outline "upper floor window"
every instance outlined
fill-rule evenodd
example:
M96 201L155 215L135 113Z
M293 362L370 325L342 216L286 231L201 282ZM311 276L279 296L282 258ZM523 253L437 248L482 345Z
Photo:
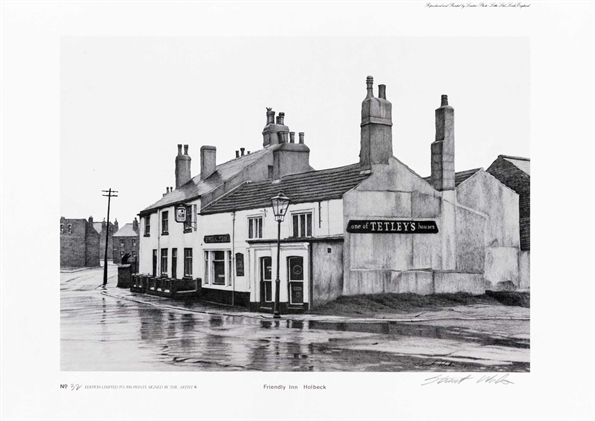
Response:
M249 239L256 238L262 238L262 228L263 218L261 217L251 217L249 218L248 219L248 237Z
M304 213L292 213L292 237L312 237L312 212L308 212Z
M125 245L124 239L120 239L120 246L122 249Z
M132 242L132 247L136 247L136 239L133 239Z
M192 206L188 205L190 206L186 206L186 219L184 223L184 232L191 232L192 230L193 215L192 212Z
M149 236L150 234L150 215L146 216L145 215L144 221L145 219L145 230L144 234L145 236Z
M162 234L167 235L168 233L168 211L163 211L162 214Z
M67 228L68 230L68 234L72 234L72 224L68 224Z
M64 224L60 224L60 233L63 234L64 232Z

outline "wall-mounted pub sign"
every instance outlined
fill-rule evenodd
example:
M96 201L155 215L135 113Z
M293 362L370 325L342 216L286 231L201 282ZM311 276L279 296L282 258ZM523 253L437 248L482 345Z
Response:
M186 221L187 215L187 211L186 206L182 205L178 205L175 209L175 221L179 223L185 223Z
M438 228L435 221L423 221L401 220L349 220L347 227L347 232L351 233L372 234L433 234L438 233Z
M228 234L222 234L220 235L210 235L204 236L204 242L207 243L229 243L230 241L230 235Z

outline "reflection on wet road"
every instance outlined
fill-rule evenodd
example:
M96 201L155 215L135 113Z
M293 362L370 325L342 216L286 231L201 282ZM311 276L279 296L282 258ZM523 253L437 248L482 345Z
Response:
M460 328L392 323L345 323L314 321L278 320L228 315L213 315L161 308L101 294L101 289L89 288L84 279L63 281L61 295L61 369L69 371L174 371L400 371L528 371L528 341L493 336Z

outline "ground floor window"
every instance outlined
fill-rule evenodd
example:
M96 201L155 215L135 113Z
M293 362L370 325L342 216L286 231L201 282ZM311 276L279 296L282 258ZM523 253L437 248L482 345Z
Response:
M205 267L204 285L217 285L226 286L231 285L232 261L230 251L219 251L204 251Z
M184 251L184 277L192 277L192 269L193 257L192 248L185 248Z
M161 275L163 276L167 276L168 272L168 249L161 249Z

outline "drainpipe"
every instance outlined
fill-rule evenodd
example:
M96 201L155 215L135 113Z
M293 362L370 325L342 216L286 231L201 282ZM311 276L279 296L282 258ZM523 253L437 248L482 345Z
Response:
M232 259L231 257L232 265L231 270L232 288L232 292L231 305L234 306L235 304L235 271L236 263L235 258L236 260L235 253L235 226L236 214L235 210L232 214L232 230L231 247Z

